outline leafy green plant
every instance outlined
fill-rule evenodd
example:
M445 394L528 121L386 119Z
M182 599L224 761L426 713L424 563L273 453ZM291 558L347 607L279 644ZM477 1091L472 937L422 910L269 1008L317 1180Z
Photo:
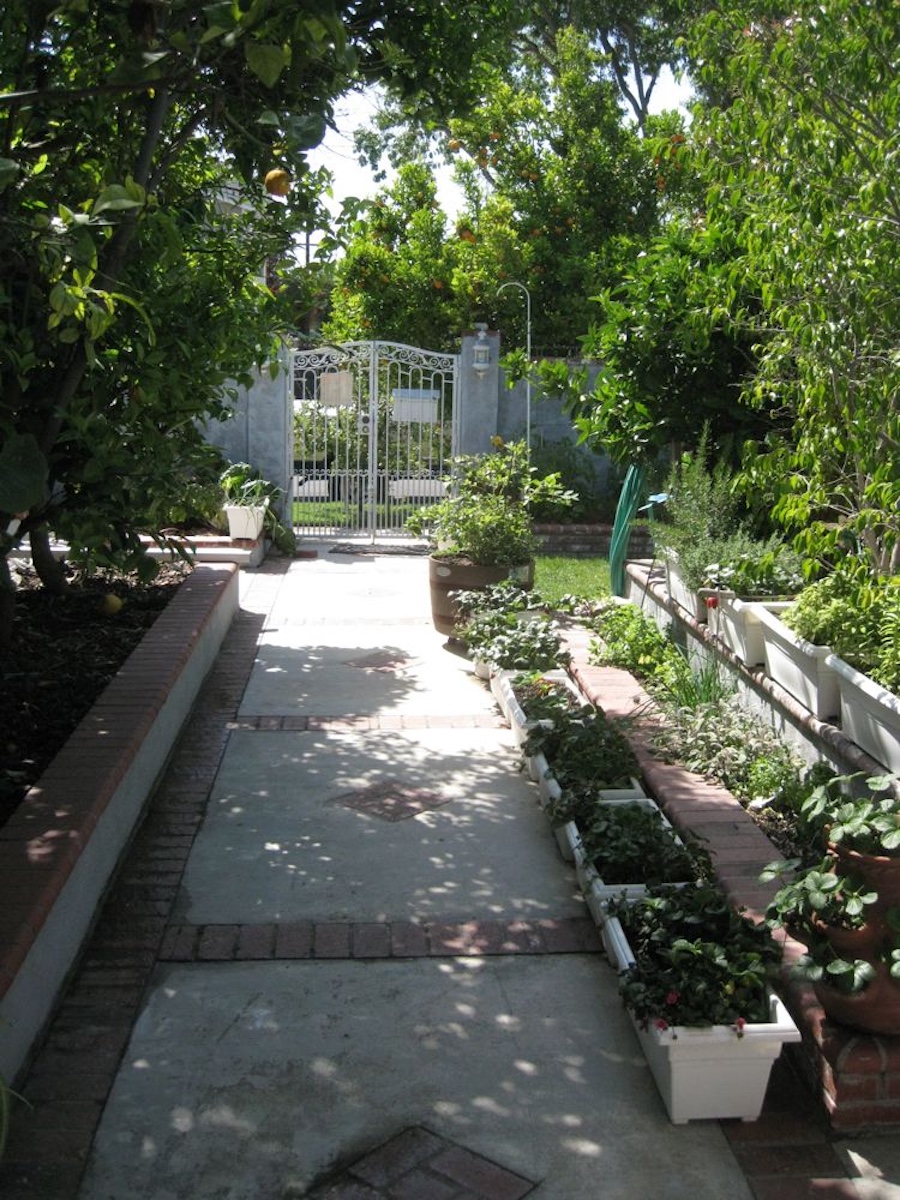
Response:
M540 671L533 671L516 676L512 682L513 691L527 719L533 721L561 719L580 704L576 695L562 680L549 679Z
M703 883L678 888L667 884L650 890L645 899L612 901L609 912L620 920L635 958L635 965L620 978L620 994L638 1021L664 1030L672 1026L703 1027L722 1024L734 1026L739 1034L744 1024L769 1021L769 988L782 952L765 925L752 923L713 884Z
M758 597L793 596L801 590L806 583L801 556L776 533L763 542L748 535L738 534L730 546L727 541L715 547L718 551L715 560L708 562L704 570L703 586L732 591L741 598Z
M810 584L799 593L795 601L782 615L782 620L801 637L816 644L830 646L838 656L891 691L900 692L900 577L872 578L856 569L837 569Z
M680 841L657 809L636 803L597 804L588 820L578 823L579 833L586 857L593 863L605 884L689 882L704 873L702 856L698 846Z
M777 892L767 907L766 918L772 928L784 928L803 941L816 936L822 924L848 929L862 928L866 921L866 909L878 900L877 893L850 878L835 871L833 857L827 855L821 862L800 871L801 860L795 859L772 864L760 875L763 881L794 874Z
M557 473L540 478L530 464L525 442L507 443L495 437L493 451L485 455L461 456L454 460L449 496L412 514L407 521L407 530L416 535L427 535L433 540L438 554L463 557L479 565L517 566L534 558L536 542L532 527L532 512L535 506L552 502L564 507L576 498L563 487Z
M296 548L295 535L278 518L276 505L282 494L281 489L261 476L259 472L247 463L231 463L222 473L219 480L225 504L231 505L264 507L264 527L272 541L282 553L293 554Z
M803 805L801 811L805 823L832 844L865 854L900 857L900 801L896 793L898 775L889 774L865 778L861 773L847 776L835 776L816 788ZM843 789L864 780L865 794L847 797Z
M563 648L560 630L556 623L546 616L533 616L523 620L517 613L495 614L481 613L461 627L459 636L468 646L472 656L500 670L525 669L540 670L566 666L572 655Z
M654 620L632 604L610 600L599 607L591 619L591 626L597 634L589 644L590 662L619 667L630 672L642 680L666 679L679 669L681 657L673 643L661 631Z
M592 789L627 787L638 770L636 757L622 730L593 705L585 704L566 714L549 727L537 726L531 730L524 744L524 752L528 755L543 753L561 787L578 789L580 784Z
M667 498L661 518L651 522L654 542L658 549L675 553L687 587L697 591L703 584L707 565L717 559L716 547L726 535L735 532L737 526L738 498L734 490L730 471L723 462L709 467L709 432L705 429L696 450L684 453L672 468L664 488Z

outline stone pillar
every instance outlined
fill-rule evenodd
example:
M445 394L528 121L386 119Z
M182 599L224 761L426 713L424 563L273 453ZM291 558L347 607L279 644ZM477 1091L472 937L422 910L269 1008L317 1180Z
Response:
M499 364L500 350L500 332L487 330L486 326L476 326L475 331L464 333L461 340L460 373L456 419L456 453L469 455L485 453L491 450L490 439L499 432L499 399L501 376ZM486 367L476 369L476 345L484 346L486 340L488 351Z
M290 514L293 461L293 422L292 381L290 375L291 356L284 351L279 357L277 373L273 379L268 369L256 373L251 388L238 387L236 402L229 420L208 422L204 432L207 441L218 448L232 462L246 462L283 492L279 515L283 518Z

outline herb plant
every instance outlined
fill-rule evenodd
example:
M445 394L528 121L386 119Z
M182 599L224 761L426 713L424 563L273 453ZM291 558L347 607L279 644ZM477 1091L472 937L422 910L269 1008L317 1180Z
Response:
M612 901L609 912L620 920L635 958L635 966L624 973L620 980L621 997L639 1022L664 1030L672 1026L706 1027L712 1025L732 1025L739 1034L745 1024L769 1021L769 987L782 952L765 925L755 924L735 909L727 898L715 885L703 883L681 888L665 885L652 889L644 899Z

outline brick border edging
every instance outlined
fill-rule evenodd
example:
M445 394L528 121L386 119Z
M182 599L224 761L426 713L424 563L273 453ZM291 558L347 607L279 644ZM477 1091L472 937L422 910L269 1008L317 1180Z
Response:
M836 1134L891 1130L900 1126L900 1038L866 1034L828 1022L810 984L791 976L791 967L806 950L801 943L785 935L781 995L803 1037L800 1047L789 1048ZM645 741L626 728L625 732L637 756L646 786L674 825L703 836L713 854L716 877L735 906L746 908L751 918L760 919L778 884L761 884L758 877L765 866L783 857L732 793L676 764L665 764L655 758ZM589 700L613 718L629 718L650 699L633 676L620 669L588 665L586 630L570 630L569 644L573 657L571 674Z
M98 906L238 608L239 578L235 565L197 565L0 832L0 877L4 885L4 904L0 913L0 1070L8 1079L17 1076L52 1013L59 995L95 920Z
M344 960L407 960L413 958L471 957L517 955L547 955L600 953L601 943L595 924L589 917L457 921L453 922L379 921L304 921L249 924L181 924L168 926L157 959L171 963L265 961Z

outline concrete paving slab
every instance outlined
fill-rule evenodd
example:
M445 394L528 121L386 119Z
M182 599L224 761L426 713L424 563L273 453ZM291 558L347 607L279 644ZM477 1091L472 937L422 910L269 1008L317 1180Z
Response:
M99 1132L79 1200L283 1200L303 1196L317 1178L413 1125L421 1125L533 1181L540 1200L723 1200L750 1200L750 1192L716 1122L671 1127L616 996L613 974L596 955L543 958L380 963L222 964L159 970L156 986L136 1027Z
M445 640L431 628L421 624L373 626L352 621L337 625L307 624L285 625L273 630L271 619L260 640L257 657L240 709L242 715L379 715L383 713L445 715L497 712L488 688L474 676L472 664L465 656L445 649Z
M339 733L235 732L232 736L201 829L189 858L177 911L178 919L195 923L235 923L276 920L451 920L580 916L585 911L571 871L560 859L532 783L521 773L510 735L501 730L443 728L401 732ZM391 781L439 807L396 822L346 805Z

